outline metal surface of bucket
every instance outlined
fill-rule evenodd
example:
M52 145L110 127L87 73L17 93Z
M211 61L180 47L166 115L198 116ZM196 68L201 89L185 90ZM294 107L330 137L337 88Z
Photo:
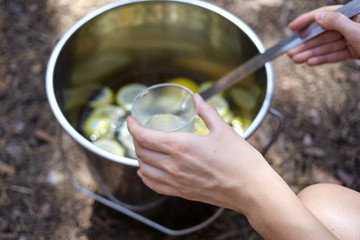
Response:
M145 212L141 214L162 224L169 224L169 219L187 223L171 224L167 227L178 229L195 225L205 219L196 219L205 213L205 218L211 216L217 208L204 204L158 195L143 184L136 174L138 163L136 159L114 155L97 147L81 134L78 127L82 110L91 96L109 81L114 81L120 86L132 81L139 81L149 85L163 81L160 76L177 72L191 73L194 79L217 79L252 56L265 50L262 43L253 31L237 17L222 9L206 2L185 0L177 1L135 1L116 2L103 7L81 19L65 34L55 47L49 60L46 78L46 84L48 99L55 116L65 131L86 150L90 168L94 170L95 179L99 182L100 189L115 203L119 198L124 205L129 204L131 210L138 211L144 206ZM273 76L271 64L267 63L263 68L256 72L256 84L261 85L261 91L251 124L242 135L246 139L258 128L269 109L273 91ZM177 206L184 206L181 212Z

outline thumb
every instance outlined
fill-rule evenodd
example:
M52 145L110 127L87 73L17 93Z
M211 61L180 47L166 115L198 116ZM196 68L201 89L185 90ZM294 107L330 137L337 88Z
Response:
M218 113L214 107L204 101L204 100L199 94L195 94L194 96L194 100L197 106L198 111L198 115L202 118L207 127L209 128L210 132L216 129L216 128L225 124L227 125Z
M315 14L315 21L322 27L327 30L332 30L340 32L348 42L349 40L351 44L354 44L350 41L353 41L357 39L355 38L359 38L360 32L360 24L351 20L344 15L340 13L336 12L319 12Z
M139 133L137 132L142 132L143 130L143 125L142 127L134 116L130 115L131 116L128 116L126 120L127 120L127 126L129 131L131 135L136 135Z
M339 13L335 12L320 12L315 15L315 20L319 25L325 29L330 30L334 30L340 32L343 36L347 44L348 49L350 54L352 58L358 58L360 54L360 24L354 21Z

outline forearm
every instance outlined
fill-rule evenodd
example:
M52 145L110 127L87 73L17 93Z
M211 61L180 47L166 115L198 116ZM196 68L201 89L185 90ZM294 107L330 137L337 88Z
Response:
M132 117L128 118L128 124L129 130L133 137L137 155L140 163L139 174L145 184L158 193L180 197L191 200L204 202L235 210L245 215L249 220L254 229L267 239L336 239L327 230L305 207L282 179L271 167L256 149L255 149L235 132L230 126L226 124L213 107L206 104L198 95L194 96L199 105L199 116L203 118L210 131L209 135L203 136L187 133L166 133L142 128Z
M325 239L336 239L336 237L306 208L283 180L269 167L264 174L259 174L259 184L254 184L254 191L251 191L247 199L247 208L242 212L248 219L253 228L266 239L274 239L279 240L284 239L288 240L293 239Z

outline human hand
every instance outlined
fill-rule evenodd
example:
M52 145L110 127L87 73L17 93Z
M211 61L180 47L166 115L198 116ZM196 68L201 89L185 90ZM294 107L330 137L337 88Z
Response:
M194 99L198 105L198 112L205 122L209 129L209 134L205 136L182 132L167 133L144 128L132 117L127 118L129 130L133 137L139 164L138 174L146 185L161 194L171 195L193 200L205 202L219 206L235 209L240 211L238 202L246 199L245 194L249 189L251 185L256 183L255 179L263 173L262 169L270 167L262 156L227 124L223 120L212 106L208 105L199 95L195 95Z
M315 38L304 43L292 50L288 51L288 56L292 59L294 63L306 63L310 66L314 66L322 64L338 62L352 58L355 59L359 59L360 55L360 16L358 15L350 19L339 13L333 11L341 6L328 6L303 14L290 23L289 27L291 30L296 32L304 28L315 21L322 27L328 31Z
M330 232L308 211L284 181L270 166L257 150L250 145L227 124L223 120L213 107L204 102L204 100L197 94L193 97L198 106L198 113L209 129L209 134L205 136L184 132L177 132L167 133L144 128L131 115L127 120L129 130L132 134L139 163L138 174L146 185L158 193L180 197L195 201L199 201L238 211L246 216L253 227L266 239L334 239Z

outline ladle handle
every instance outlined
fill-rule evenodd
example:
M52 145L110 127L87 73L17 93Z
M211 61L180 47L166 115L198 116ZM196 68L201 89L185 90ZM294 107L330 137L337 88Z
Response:
M209 98L215 94L224 90L228 88L243 79L248 75L253 72L259 69L263 66L268 62L285 53L291 49L319 35L326 31L320 26L314 22L307 27L303 30L298 33L295 33L290 36L264 52L256 55L215 82L213 86L202 92L200 94L205 100ZM335 11L341 13L349 18L353 17L360 12L360 0L353 0L340 8Z

